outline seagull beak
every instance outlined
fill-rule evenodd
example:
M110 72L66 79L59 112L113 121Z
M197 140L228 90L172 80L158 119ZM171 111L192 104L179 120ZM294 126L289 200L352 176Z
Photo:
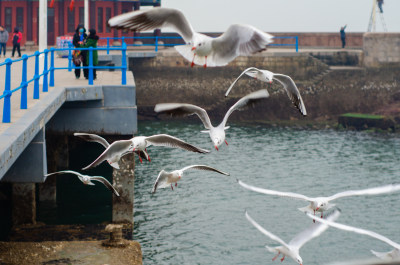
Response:
M317 211L321 208L319 207L317 207L316 210Z
M196 50L196 47L192 47L191 50L192 51Z
M135 152L135 148L133 148L133 152Z
M217 146L215 144L215 149L218 151L219 150Z

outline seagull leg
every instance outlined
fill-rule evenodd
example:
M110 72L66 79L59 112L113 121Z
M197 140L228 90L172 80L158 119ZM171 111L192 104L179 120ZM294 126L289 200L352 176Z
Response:
M141 156L138 154L139 159L140 163L143 163L142 160Z
M283 262L285 258L285 255L283 255L282 259L281 257L281 262Z
M205 69L207 66L207 56L205 56L205 64L203 66Z
M171 182L171 188L173 191L173 186Z
M148 160L150 163L151 161L151 159L147 152L147 148L146 147L144 152L147 154Z
M278 250L278 254L272 258L272 261L274 261L279 257L280 253Z
M321 212L321 218L323 218L323 212Z
M195 52L191 63L191 67L195 66L194 65L194 61L196 54Z
M313 219L313 223L315 223L315 219ZM315 215L315 209L314 211L314 217Z
M178 185L176 181L175 186L176 188Z
M228 145L228 142L225 140L226 145Z

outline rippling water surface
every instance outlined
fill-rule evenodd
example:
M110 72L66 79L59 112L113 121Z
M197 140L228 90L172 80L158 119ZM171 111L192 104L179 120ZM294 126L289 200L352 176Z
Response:
M160 147L149 147L151 163L137 164L135 184L135 224L134 239L141 243L145 264L280 264L280 260L272 262L273 254L266 251L265 245L274 246L278 244L257 231L244 217L245 209L261 225L287 242L299 232L309 226L313 222L296 208L307 206L305 202L255 193L244 189L236 183L236 178L250 184L270 189L295 192L310 196L328 196L341 191L352 189L362 189L391 183L400 182L400 138L396 135L371 134L360 132L340 132L331 130L315 131L230 124L231 128L226 132L229 145L205 155ZM341 198L334 202L343 211L338 222L373 230L400 243L400 193L386 195ZM370 248L379 251L390 251L390 246L371 238L330 228L319 237L309 242L300 249L304 264L324 264L338 261L371 257ZM167 133L204 148L212 148L208 134L199 133L203 128L197 123L188 125L183 122L139 122L139 135ZM193 164L205 164L229 172L231 177L202 171L186 171L174 192L169 188L159 190L152 196L150 192L160 169L171 171ZM284 264L296 264L287 257Z

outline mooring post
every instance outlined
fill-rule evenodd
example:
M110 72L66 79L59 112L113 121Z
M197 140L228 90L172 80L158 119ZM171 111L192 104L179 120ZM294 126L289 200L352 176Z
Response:
M36 224L36 202L35 187L35 183L12 183L12 204L13 202L12 211L12 221L13 225L30 224Z
M134 156L132 153L122 157L119 163L120 170L113 169L113 184L120 196L113 195L112 219L113 223L127 223L133 226L134 202L134 171L135 165Z

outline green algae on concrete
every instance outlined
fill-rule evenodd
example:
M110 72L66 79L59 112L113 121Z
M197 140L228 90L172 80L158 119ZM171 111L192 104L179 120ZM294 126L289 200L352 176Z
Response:
M395 122L391 119L385 116L379 115L366 114L356 113L347 113L339 116L338 123L345 128L353 128L357 130L364 130L372 128L376 128L384 130L390 130L395 131Z

